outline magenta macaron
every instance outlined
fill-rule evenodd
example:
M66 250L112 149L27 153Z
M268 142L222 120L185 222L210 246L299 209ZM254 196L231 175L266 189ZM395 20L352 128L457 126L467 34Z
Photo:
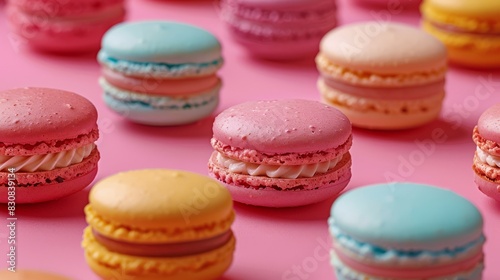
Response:
M499 104L494 105L482 113L473 132L473 140L477 146L473 160L474 180L480 191L481 191L488 196L500 202L500 102Z
M209 161L209 172L211 176L220 181L229 189L235 201L251 205L273 207L288 207L312 204L335 196L345 188L351 178L351 157L349 151L352 143L351 124L345 115L336 109L316 101L304 100L274 100L249 102L230 107L217 116L213 125L213 137L211 141L214 151Z
M30 203L41 202L60 198L76 192L84 188L90 184L96 175L99 155L95 142L99 135L97 124L97 111L93 104L83 97L74 93L62 90L43 88L19 88L0 92L0 203Z
M309 57L313 58L318 52L320 39L337 24L336 13L336 0L221 0L220 5L222 18L228 27L230 33L234 39L250 53L258 57L274 60L280 60L299 59Z

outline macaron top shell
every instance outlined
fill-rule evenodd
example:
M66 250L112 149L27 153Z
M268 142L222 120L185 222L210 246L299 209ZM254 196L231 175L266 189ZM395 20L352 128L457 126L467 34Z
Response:
M213 125L213 138L233 148L248 149L268 154L296 153L313 152L332 149L344 144L349 138L351 134L351 124L345 115L336 109L316 101L296 99L298 100L279 100L253 101L244 103L228 108L217 116Z
M494 141L492 142L500 143L500 103L494 105L483 112L478 121L477 127L479 132L481 136L487 140Z
M199 174L183 171L156 169L130 171L116 174L100 181L92 188L89 198L89 204L93 212L109 223L127 228L138 229L143 232L158 230L172 233L181 232L187 228L202 231L206 230L214 233L226 231L230 228L215 229L221 225L231 225L227 221L231 222L234 216L231 197L228 191L216 181ZM184 236L188 239L194 236Z
M464 198L450 191L430 186L411 183L392 183L386 184L373 185L349 191L337 199L331 208L331 218L337 228L358 241L368 243L378 247L403 250L439 250L463 246L481 237L482 233L483 220L480 213L474 205Z
M8 90L0 92L0 142L5 145L16 144L35 144L41 142L48 142L59 140L73 139L97 129L97 111L93 104L85 98L72 92L61 90L45 88L28 87Z
M62 276L47 272L36 271L34 270L16 270L16 272L6 271L8 270L4 270L0 271L0 279L5 280L70 280L70 278Z
M145 21L141 22L123 23L114 26L103 36L101 52L113 59L124 60L136 62L145 62L175 64L196 63L211 63L221 59L221 46L216 37L207 31L197 27L181 23L164 21Z
M462 16L469 16L483 18L490 18L498 20L498 17L500 13L500 1L482 0L467 1L465 0L426 0L425 3L427 5L432 5L433 7L442 11L445 11L451 15Z
M440 41L421 30L407 25L385 22L378 22L374 21L342 26L333 30L324 36L320 44L320 52L331 60L335 65L359 72L370 72L384 75L426 73L446 67L446 48Z

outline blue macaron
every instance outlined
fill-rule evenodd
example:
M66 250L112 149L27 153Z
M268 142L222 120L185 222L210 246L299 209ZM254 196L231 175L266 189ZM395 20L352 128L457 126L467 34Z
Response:
M333 239L332 260L338 279L346 280L389 279L461 279L466 280L481 279L483 267L483 245L485 241L482 216L476 207L466 199L448 190L426 185L411 183L391 183L363 187L347 192L336 200L331 209L331 215L329 219L329 228Z
M190 25L176 22L162 21L145 21L141 22L123 23L112 27L103 37L101 49L98 55L98 61L102 67L102 74L99 81L104 93L104 101L108 107L134 122L150 125L180 125L194 122L210 115L216 108L219 102L219 94L221 86L221 79L217 76L217 72L223 65L220 43L214 35L203 29Z

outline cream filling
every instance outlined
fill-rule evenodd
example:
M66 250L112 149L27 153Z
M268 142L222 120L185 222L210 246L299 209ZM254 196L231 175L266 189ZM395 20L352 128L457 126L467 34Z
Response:
M59 168L70 166L70 165L82 162L85 158L89 156L95 147L95 143L92 143L78 148L57 153L26 156L10 156L0 155L0 171L4 172L10 168L15 168L17 172L21 171L24 172L47 171Z
M476 152L477 156L481 162L485 163L490 166L495 167L499 167L500 169L500 157L495 156L491 155L477 147Z
M236 160L225 157L220 153L217 153L216 160L217 164L227 169L232 173L244 174L254 176L265 176L273 178L295 179L299 177L312 177L318 173L325 173L336 166L338 162L342 159L342 155L339 156L329 161L302 165L275 165L255 164Z

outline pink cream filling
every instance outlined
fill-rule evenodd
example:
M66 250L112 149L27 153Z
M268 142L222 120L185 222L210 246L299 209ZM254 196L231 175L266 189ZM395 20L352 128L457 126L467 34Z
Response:
M92 230L94 236L96 240L110 251L127 255L147 257L177 257L198 254L214 250L223 246L231 239L233 235L232 230L212 238L196 241L167 244L135 244L127 242L119 241L106 237L94 230Z
M359 85L353 85L324 76L322 76L323 81L331 88L347 94L349 94L364 98L388 100L407 100L420 99L433 96L444 91L445 80L444 80L428 84L415 85L404 87L367 87Z
M102 67L102 75L106 80L109 83L114 86L125 90L134 92L158 95L182 95L186 96L199 94L202 92L208 91L217 86L220 82L219 78L215 75L194 78L174 79L162 79L150 77L138 77L128 76L114 71L106 67Z
M425 279L453 275L472 270L476 265L482 261L483 257L483 253L481 252L471 257L461 261L434 267L423 267L405 268L383 267L375 265L366 264L362 264L352 259L338 250L334 249L337 256L343 264L353 269L362 273L378 277L396 279Z

